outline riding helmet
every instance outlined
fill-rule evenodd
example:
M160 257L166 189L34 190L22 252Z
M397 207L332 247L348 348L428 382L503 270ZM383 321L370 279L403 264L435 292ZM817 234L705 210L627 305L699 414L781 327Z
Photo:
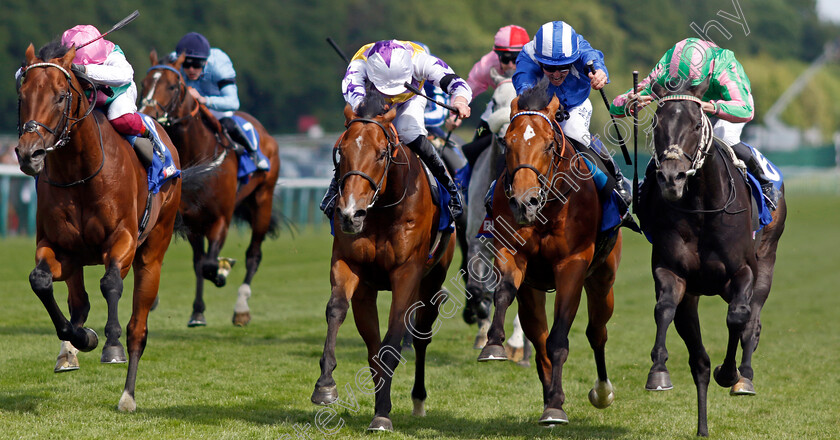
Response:
M187 58L194 58L207 59L210 54L210 46L209 42L202 34L195 32L190 32L180 39L176 46L176 53L179 54L184 53Z
M561 65L570 64L578 60L580 56L579 45L579 36L571 26L562 21L554 21L542 25L535 35L534 41L535 45L534 50L534 56L539 63L547 65Z

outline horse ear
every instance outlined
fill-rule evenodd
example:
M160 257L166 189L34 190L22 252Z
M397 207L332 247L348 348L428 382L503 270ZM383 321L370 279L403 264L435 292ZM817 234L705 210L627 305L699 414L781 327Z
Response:
M76 50L75 46L72 46L62 58L61 61L61 65L68 68L70 67L76 54Z
M35 54L35 50L33 45L31 42L25 52L25 56L26 64L27 65L33 64L36 58Z
M383 116L383 121L387 123L391 123L396 116L396 107L391 107Z
M559 100L556 95L552 95L552 98L547 107L549 117L553 118L556 113L556 112L560 106L560 104Z
M696 85L689 88L689 93L693 96L700 98L705 94L709 87L710 83L711 73L705 77L704 81Z
M356 115L349 103L345 105L344 113L345 117L345 127L348 125L351 120L356 118Z
M519 96L516 96L511 102L510 106L511 108L511 114L515 114L519 112L519 105L518 107Z
M154 66L158 65L158 61L159 61L158 55L155 49L152 49L150 53L150 61L152 66Z
M181 53L175 60L173 63L173 67L177 68L176 69L180 70L181 66L184 61L186 57L185 53Z

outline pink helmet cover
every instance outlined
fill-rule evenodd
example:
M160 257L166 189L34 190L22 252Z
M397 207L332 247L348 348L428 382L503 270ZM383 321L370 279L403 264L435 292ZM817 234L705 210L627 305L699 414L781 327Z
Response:
M86 65L91 64L99 64L103 63L114 48L116 44L102 38L76 51L73 63ZM69 47L82 45L100 36L101 35L97 28L91 25L77 25L63 33L61 40L62 44Z

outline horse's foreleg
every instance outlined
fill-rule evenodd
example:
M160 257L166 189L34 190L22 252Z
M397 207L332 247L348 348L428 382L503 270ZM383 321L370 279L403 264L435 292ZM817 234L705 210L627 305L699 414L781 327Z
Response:
M193 264L196 281L196 288L192 314L188 323L188 327L205 326L206 320L203 314L206 308L203 298L203 287L204 283L203 270L205 258L205 247L204 237L199 234L190 234L189 240L193 253Z
M71 324L74 329L81 328L86 321L90 308L89 298L84 285L83 269L80 269L73 272L66 281L68 288L68 302L70 314L70 320ZM56 373L80 369L77 354L79 350L67 341L62 341L54 370Z
M754 281L752 269L746 265L735 273L729 284L731 294L726 319L729 335L726 354L722 365L717 366L714 372L715 381L722 387L730 387L736 384L740 378L736 365L736 356L739 343L751 314L750 302L752 297Z
M207 251L203 257L202 272L204 278L210 280L218 287L222 287L226 284L227 272L230 268L221 269L219 262L219 255L226 239L229 223L224 217L220 216L212 226L206 236L208 244Z
M523 285L516 296L519 302L519 319L526 337L533 343L538 375L542 385L544 406L547 402L551 375L551 361L546 350L546 342L548 335L547 317L545 311L546 294Z
M321 375L316 382L311 400L314 404L325 405L333 403L338 397L336 384L332 376L332 372L336 367L335 348L338 329L345 319L349 305L349 301L353 296L360 282L358 275L342 260L337 260L332 263L331 274L332 289L330 298L326 307L327 333L322 356L320 360Z
M440 265L422 281L421 288L422 306L416 309L416 319L414 325L408 329L407 333L413 336L415 351L415 381L411 393L414 406L412 413L415 416L425 416L425 409L424 405L427 395L425 384L425 373L426 351L433 335L433 325L439 313L439 307L443 306L444 300L448 293L440 288L445 277L445 270Z
M101 359L101 363L126 363L126 358L125 351L119 340L122 332L118 315L118 304L123 291L123 281L121 275L121 270L117 261L112 260L109 265L104 276L100 281L100 287L102 294L106 301L108 310L107 319L105 327L106 342L103 348Z
M676 309L685 294L686 285L685 280L679 277L667 268L659 267L654 267L653 273L654 277L657 302L654 309L654 316L657 329L654 343L651 353L652 366L649 373L645 387L646 390L654 391L669 390L673 388L666 364L668 357L666 342L667 330L673 320Z
M518 257L503 247L500 251L500 257L496 258L494 263L497 273L501 274L501 279L494 292L494 298L495 310L491 326L488 332L488 340L478 357L478 361L503 360L507 359L503 345L505 337L504 326L506 313L523 281L527 263L523 256Z
M550 386L547 395L545 409L539 421L541 425L549 426L568 423L568 418L562 407L565 401L565 395L562 385L562 371L569 352L569 342L568 335L580 303L585 274L591 260L591 254L589 259L582 256L568 258L555 266L554 271L555 298L554 311L554 321L546 341L546 349L547 355L551 362Z
M30 286L46 309L54 325L58 338L63 341L68 341L81 351L89 352L98 346L98 338L95 332L91 329L73 325L64 315L55 301L53 290L53 279L69 278L76 268L65 267L55 259L55 256L51 249L40 246L36 252L37 265L29 275ZM79 309L80 314L83 309Z
M702 342L697 308L699 300L697 296L689 295L680 302L675 312L674 325L680 336L684 341L689 353L689 363L693 379L695 383L697 394L698 421L697 436L708 436L707 417L707 393L710 380L710 360Z
M608 407L614 400L614 389L607 376L605 356L605 347L608 337L606 324L613 314L614 304L613 284L618 266L618 257L621 248L619 244L612 252L608 259L589 276L585 282L589 320L586 331L587 338L593 351L597 373L597 379L589 394L589 399L592 405L600 409Z
M247 325L251 319L248 301L252 294L250 285L259 267L262 257L261 245L269 231L271 227L271 217L273 190L273 186L268 186L257 190L254 196L254 205L251 209L251 222L252 234L248 249L246 251L246 275L237 292L237 300L234 307L234 312L232 320L234 325L239 326Z

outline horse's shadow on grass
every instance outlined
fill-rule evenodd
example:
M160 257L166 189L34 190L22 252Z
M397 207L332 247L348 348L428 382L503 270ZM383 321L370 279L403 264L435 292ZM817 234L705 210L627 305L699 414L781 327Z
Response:
M281 401L254 401L233 407L205 405L181 405L149 409L138 409L138 413L195 424L212 425L222 425L227 419L269 427L295 435L305 428L313 438L322 435L340 437L363 435L373 416L373 409L362 407L355 411L335 407L334 417L325 419L317 416L323 407L312 406L311 410L296 408L281 408ZM412 416L406 411L395 411L392 416L396 432L413 438L469 438L502 436L532 438L545 436L583 439L598 438L619 438L629 434L626 428L600 424L588 417L575 418L569 425L546 429L535 422L539 414L534 414L533 420L507 417L503 414L495 415L492 420L477 418L466 418L442 411L431 412L425 417L420 418Z
M14 412L24 414L38 414L38 409L42 402L50 398L48 393L45 391L40 393L26 392L0 392L0 411Z

